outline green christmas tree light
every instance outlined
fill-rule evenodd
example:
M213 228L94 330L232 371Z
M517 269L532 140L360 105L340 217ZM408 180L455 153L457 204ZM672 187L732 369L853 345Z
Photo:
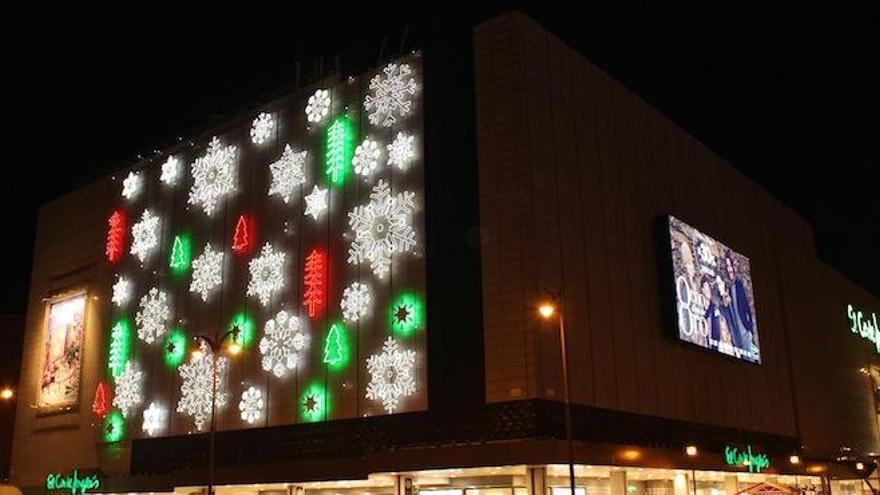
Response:
M191 237L187 234L177 234L174 238L170 255L169 256L169 265L174 275L183 275L187 273L191 264Z
M118 442L124 438L126 425L124 417L118 409L113 409L107 416L104 421L102 427L102 435L105 442L110 443Z
M233 331L234 342L243 349L249 348L254 342L256 334L256 326L252 317L246 311L240 311L232 316L227 330Z
M348 339L345 327L340 323L336 323L331 326L325 339L323 361L331 370L338 370L343 368L347 365L349 358Z
M127 318L121 318L115 322L111 329L108 353L108 369L109 373L114 379L118 377L122 374L130 356L132 340L131 324Z
M326 420L330 413L330 404L329 395L326 391L326 387L321 382L313 382L304 389L300 396L299 405L300 418L305 422L314 422Z
M183 329L179 328L175 328L168 333L164 342L163 353L165 363L171 368L176 369L184 360L186 356L187 337Z
M393 333L398 336L409 337L423 326L424 320L424 304L421 298L412 293L403 293L397 296L389 307L388 312L389 323Z
M329 182L335 186L343 185L351 167L355 137L355 128L351 119L347 115L342 115L333 120L327 129L325 148L325 156L326 172Z

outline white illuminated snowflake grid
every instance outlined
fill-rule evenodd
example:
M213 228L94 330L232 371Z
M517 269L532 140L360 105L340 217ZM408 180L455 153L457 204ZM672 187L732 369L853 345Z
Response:
M251 141L255 144L262 144L268 140L275 126L275 119L271 114L262 112L254 120L250 132Z
M200 206L207 215L212 215L220 199L236 190L237 186L235 165L237 156L237 147L230 145L224 147L216 136L211 141L205 155L195 160L192 165L193 184L189 192L188 203L196 206Z
M370 380L366 390L366 398L371 400L380 401L387 412L392 414L398 406L401 398L408 397L416 393L416 384L414 378L414 368L416 353L412 350L402 350L394 338L388 337L383 345L382 352L370 356L367 360L367 370L370 375Z
M165 421L165 417L167 412L164 408L157 406L155 402L150 402L149 406L143 411L142 431L146 433L150 436L153 436L162 429Z
M392 143L387 146L388 158L387 162L389 166L395 166L401 170L406 170L413 159L415 155L413 147L414 136L407 134L403 132L399 132Z
M152 343L166 332L166 324L170 316L170 312L167 294L154 286L141 298L138 311L135 317L137 328L138 337L148 344Z
M381 178L370 195L370 203L356 207L348 214L350 227L356 236L348 251L348 264L359 264L368 260L374 274L382 279L390 269L392 254L405 252L413 248L416 244L415 232L410 224L410 215L414 208L414 192L405 192L392 195L390 187Z
M202 254L195 259L192 263L193 270L192 279L189 290L200 295L203 301L207 301L210 291L222 283L223 255L222 251L215 251L212 247L210 243L207 243Z
M112 295L111 300L116 306L120 307L126 304L130 298L131 290L131 282L125 277L119 276L112 287Z
M162 164L161 169L160 181L171 187L176 184L180 174L180 160L172 156L169 156L166 161Z
M317 185L315 185L311 193L305 197L306 207L304 211L304 215L311 215L314 220L318 220L318 217L327 209L328 193L328 189L322 189Z
M379 167L379 161L381 157L381 150L379 144L375 141L370 139L366 139L356 147L352 161L354 167L355 173L364 177L368 177L374 173Z
M264 404L261 391L252 386L243 392L239 405L240 416L242 420L250 424L255 423L262 415Z
M143 180L140 173L131 171L123 181L123 185L122 196L130 200L137 196L140 192L142 188L142 184Z
M132 240L130 253L138 258L142 264L152 251L156 248L158 244L160 225L160 218L152 213L149 209L145 209L140 220L132 226Z
M123 416L127 418L132 409L141 403L141 390L143 375L142 371L128 361L125 366L123 373L116 378L112 404L117 407Z
M214 381L213 373L214 369L214 357L207 345L201 342L199 354L192 357L189 363L180 366L179 370L182 381L181 390L181 396L178 402L177 411L192 417L197 430L201 431L211 416L212 404L212 391L216 393L215 405L218 410L226 406L228 394L224 391L223 384L229 360L221 356L216 358L217 367L216 390L212 385Z
M270 243L263 245L260 256L253 259L249 262L250 279L248 284L247 291L247 296L256 296L262 305L267 306L273 294L283 288L285 282L284 277L283 268L285 256L285 252L276 252Z
M331 103L331 99L329 91L324 89L318 89L313 95L309 97L305 110L306 115L309 122L317 123L324 119L329 113Z
M344 289L341 304L341 309L345 319L351 321L356 321L369 312L371 301L371 294L368 286L358 282L354 282Z
M411 111L412 103L412 97L415 93L417 88L415 80L411 75L412 71L408 64L402 64L390 63L383 70L384 76L380 74L373 77L369 85L370 92L364 99L364 109L369 112L369 120L372 125L390 127L396 122L397 118L405 116Z
M307 156L307 151L297 152L295 153L288 143L284 149L281 157L270 165L270 170L272 179L268 195L278 195L285 203L289 203L291 197L298 187L306 183L305 169L305 163Z
M276 377L282 378L288 371L296 368L300 360L300 353L305 347L307 342L306 335L302 332L300 318L283 310L278 312L274 318L266 322L264 329L264 336L260 339L259 347L262 357L262 368L267 371L271 371Z

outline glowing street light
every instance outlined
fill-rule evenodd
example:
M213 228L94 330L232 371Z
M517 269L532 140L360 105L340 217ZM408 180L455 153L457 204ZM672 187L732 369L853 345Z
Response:
M799 456L799 455L794 454L796 455L791 455L789 458L789 460L792 465L796 465L800 464L801 460Z
M8 401L14 398L15 394L13 390L9 387L4 387L0 393L0 399L5 400L3 401Z
M698 455L698 449L696 445L690 444L691 445L687 445L685 449L686 455L690 457L694 457Z
M556 311L556 306L551 302L544 302L538 306L538 311L541 317L548 319L554 315Z

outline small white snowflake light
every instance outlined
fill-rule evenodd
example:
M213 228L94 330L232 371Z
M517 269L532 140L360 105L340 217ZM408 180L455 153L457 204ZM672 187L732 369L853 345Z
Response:
M381 179L374 188L368 204L355 207L348 215L350 228L356 234L348 253L348 264L359 264L368 260L374 274L382 279L391 267L391 254L407 252L416 245L415 233L410 223L410 214L414 208L414 192L404 192L393 196L387 183Z
M410 113L412 104L412 97L415 93L417 88L415 80L411 75L412 71L408 64L400 64L390 63L383 70L384 76L376 75L371 80L368 93L364 101L364 108L369 114L370 123L377 126L391 127L399 117L404 117Z
M318 89L313 95L309 97L305 111L308 121L315 123L322 121L329 113L331 103L331 99L329 91L324 89Z
M307 156L307 151L295 152L287 143L280 158L269 166L272 177L272 181L267 195L277 195L287 204L295 190L306 182L305 169L305 163Z
M154 436L155 434L163 429L167 412L164 408L157 406L155 402L150 402L149 406L143 411L142 431L146 433L150 436Z
M215 251L208 242L202 254L197 257L192 263L193 272L189 292L199 293L203 301L207 301L210 291L222 283L223 255L222 251Z
M264 404L261 391L251 386L243 392L239 405L240 416L242 420L250 424L255 423L262 415Z
M160 218L152 213L149 209L145 209L140 220L132 226L132 239L130 253L135 256L143 263L152 251L157 247L160 231Z
M412 350L401 350L395 338L389 337L384 343L381 353L371 355L367 360L367 370L370 375L370 380L366 390L366 399L381 401L384 408L388 413L393 413L398 406L401 398L408 397L416 393L416 384L414 378L414 368L416 353Z
M112 287L112 296L111 300L116 306L121 307L125 305L130 298L131 290L131 283L126 277L119 276Z
M284 279L283 266L285 257L285 253L281 252L275 252L273 247L268 243L263 246L260 256L252 259L249 263L250 280L248 284L247 291L248 296L256 296L260 301L263 306L267 306L273 294L283 288L285 280Z
M354 167L355 173L364 177L368 177L379 168L379 162L381 155L380 145L375 141L370 139L366 139L356 147L352 163Z
M137 196L141 192L143 180L140 173L132 171L128 175L123 181L123 185L122 196L130 200Z
M350 286L344 289L341 304L341 308L345 319L351 321L356 321L368 313L371 305L371 294L368 286L358 282L353 282Z
M325 211L327 207L328 197L328 189L321 189L319 186L315 185L311 193L305 197L306 207L304 211L304 215L312 215L313 219L317 220L321 213Z
M212 215L219 200L237 189L236 170L237 148L231 145L227 146L222 146L218 138L214 137L211 141L205 155L195 160L192 165L193 184L189 193L188 204L200 206L207 215Z
M392 143L387 145L388 159L388 165L395 166L401 170L406 170L415 155L413 147L414 137L403 132L399 132Z
M148 344L152 343L166 332L166 324L170 316L167 294L153 286L141 299L138 312L136 314L135 318L137 329L138 337Z
M123 373L115 379L115 386L112 404L119 409L122 415L127 418L132 409L141 403L141 390L143 374L131 361L127 361Z
M223 388L223 384L228 364L227 358L220 356L216 358L217 373L216 388L214 386L214 366L215 358L206 344L203 341L200 345L200 352L192 356L189 362L180 366L179 371L182 379L181 394L177 407L177 411L188 415L193 418L196 427L200 432L211 417L212 407L212 397L216 396L214 401L217 409L225 407L228 395Z
M181 164L179 160L173 156L169 156L165 162L161 165L161 172L160 181L169 186L176 185L180 174L180 168Z
M250 132L251 141L255 144L262 144L267 141L270 137L275 125L274 117L270 114L262 111L254 120Z
M283 310L278 312L274 318L266 322L264 329L264 336L260 339L259 347L262 357L262 368L267 371L271 371L275 376L281 378L290 370L295 369L299 363L300 353L305 347L307 339L301 328L300 318Z

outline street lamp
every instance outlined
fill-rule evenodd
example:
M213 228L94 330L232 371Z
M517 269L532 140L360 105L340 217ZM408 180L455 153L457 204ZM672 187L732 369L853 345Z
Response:
M14 390L9 387L4 387L0 393L0 398L4 401L9 401L13 399L15 395Z
M687 456L691 458L695 458L698 454L698 449L696 445L690 444L685 447L685 452ZM696 479L694 462L692 460L691 463L692 484L694 495L698 494L697 493L697 486Z
M541 317L548 320L558 313L557 324L560 342L560 349L563 379L564 395L565 427L568 455L569 478L571 495L575 495L576 485L573 454L573 444L571 418L571 408L568 365L567 339L564 324L564 317L561 304L554 300L549 300L541 303L538 307L538 312Z

